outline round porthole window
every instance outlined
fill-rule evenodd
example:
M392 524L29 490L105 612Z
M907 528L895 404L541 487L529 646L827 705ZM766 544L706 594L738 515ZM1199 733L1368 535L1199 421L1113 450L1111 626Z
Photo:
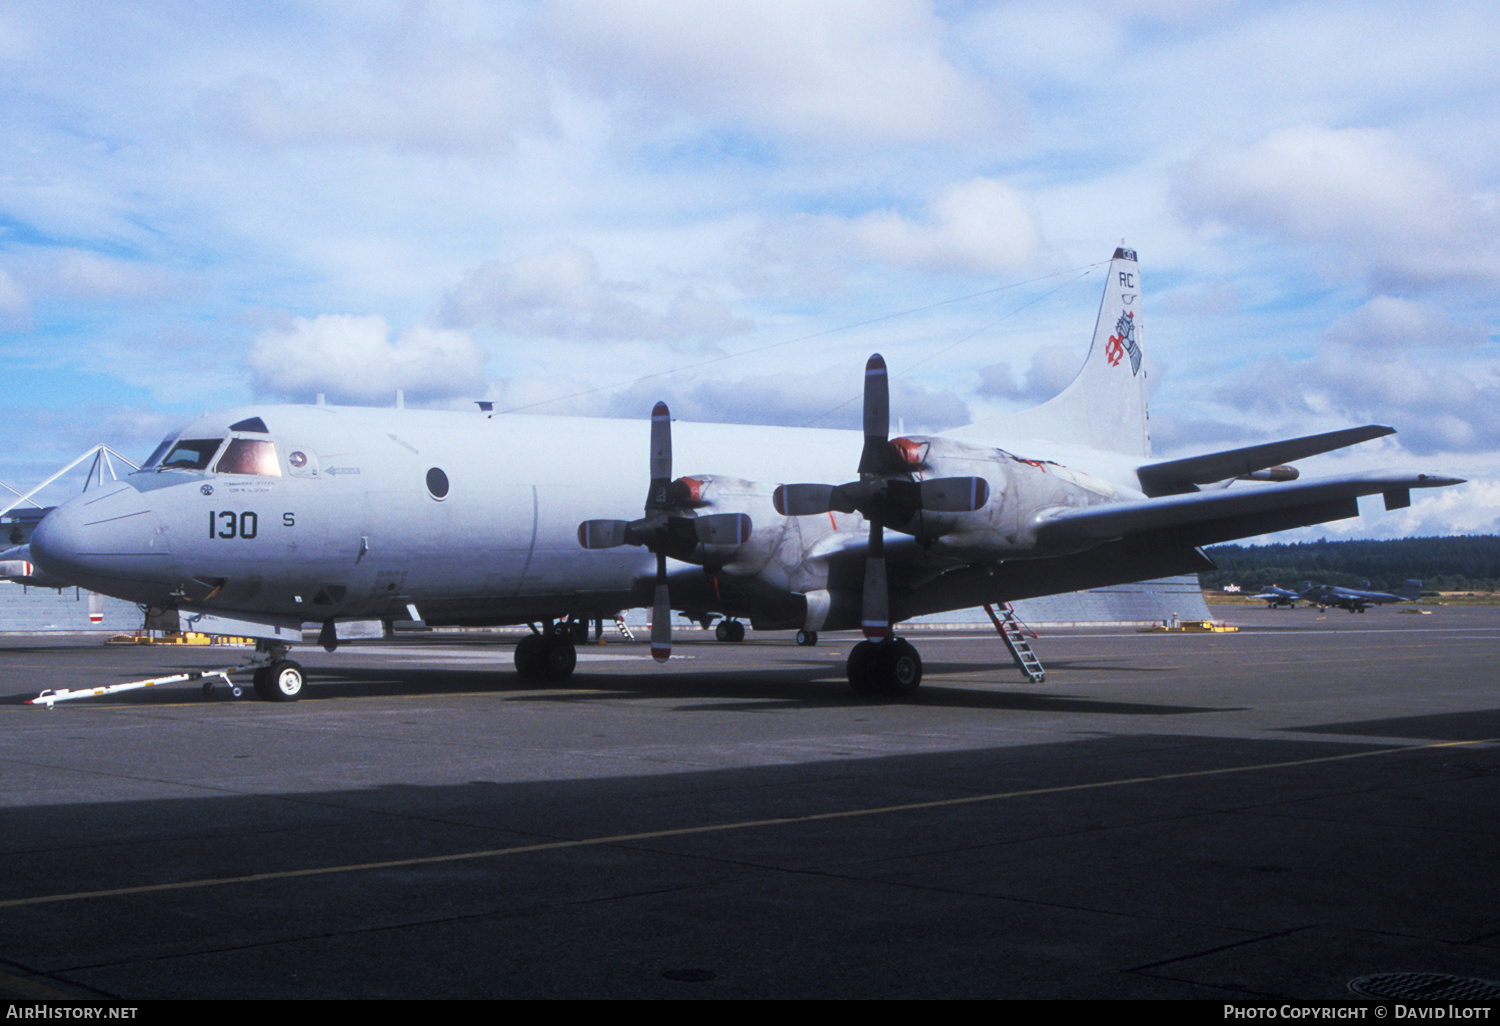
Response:
M444 499L448 493L450 487L448 478L444 471L438 468L431 468L426 475L426 485L429 492L435 499Z
M294 468L304 468L307 464L307 457L302 451L293 451L288 454L288 463Z

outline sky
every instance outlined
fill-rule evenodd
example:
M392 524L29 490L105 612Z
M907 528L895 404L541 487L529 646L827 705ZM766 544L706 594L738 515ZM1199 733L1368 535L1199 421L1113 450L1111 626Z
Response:
M1075 374L1091 336L1107 259L1122 241L1140 254L1154 451L1165 458L1369 423L1394 425L1399 434L1300 464L1304 477L1396 466L1469 478L1468 485L1415 495L1412 507L1280 536L1285 539L1500 533L1500 8L1490 3L1118 0L999 3L904 0L536 0L336 3L10 0L0 8L0 274L1 482L26 489L99 441L139 462L167 432L207 408L280 401L390 405L401 388L407 405L644 418L660 398L683 420L856 427L864 358L879 350L892 368L892 412L906 432L936 432L1046 400Z

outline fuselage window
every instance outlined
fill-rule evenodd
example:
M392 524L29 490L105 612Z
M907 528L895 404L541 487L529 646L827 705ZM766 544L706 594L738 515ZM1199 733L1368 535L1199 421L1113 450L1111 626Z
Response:
M170 451L160 462L161 469L181 469L200 470L205 469L222 443L222 439L182 440L176 443Z
M273 443L269 441L235 438L230 441L216 467L217 472L223 474L238 474L271 477L281 477L281 470Z
M436 499L440 500L446 497L450 487L448 478L444 471L439 468L430 468L426 476L426 484L430 494Z

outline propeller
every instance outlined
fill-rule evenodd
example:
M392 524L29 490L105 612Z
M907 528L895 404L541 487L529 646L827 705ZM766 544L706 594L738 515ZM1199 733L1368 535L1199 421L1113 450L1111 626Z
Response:
M642 546L657 556L650 647L654 660L665 663L671 652L671 614L666 565L667 557L688 560L701 545L740 545L749 538L753 527L748 515L740 513L697 515L696 507L706 504L700 497L701 482L690 477L672 479L672 451L670 413L664 401L653 407L650 438L650 482L643 518L634 521L612 520L589 520L578 525L579 542L585 549L601 549L627 545Z
M886 364L878 353L868 359L865 374L863 414L865 439L858 468L859 480L840 485L808 483L781 485L772 498L777 512L790 517L836 512L860 512L870 523L861 617L863 632L868 639L890 638L889 593L884 546L884 527L905 531L924 512L972 512L988 502L989 483L981 477L954 477L921 481L913 480L904 446L889 439L889 385Z

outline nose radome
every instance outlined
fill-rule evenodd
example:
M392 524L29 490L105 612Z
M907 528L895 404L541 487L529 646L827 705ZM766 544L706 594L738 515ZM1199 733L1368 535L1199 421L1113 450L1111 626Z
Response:
M37 526L30 539L31 560L53 577L101 592L128 598L136 582L160 582L169 570L170 556L160 522L141 492L122 482L101 492L87 492L55 508Z

